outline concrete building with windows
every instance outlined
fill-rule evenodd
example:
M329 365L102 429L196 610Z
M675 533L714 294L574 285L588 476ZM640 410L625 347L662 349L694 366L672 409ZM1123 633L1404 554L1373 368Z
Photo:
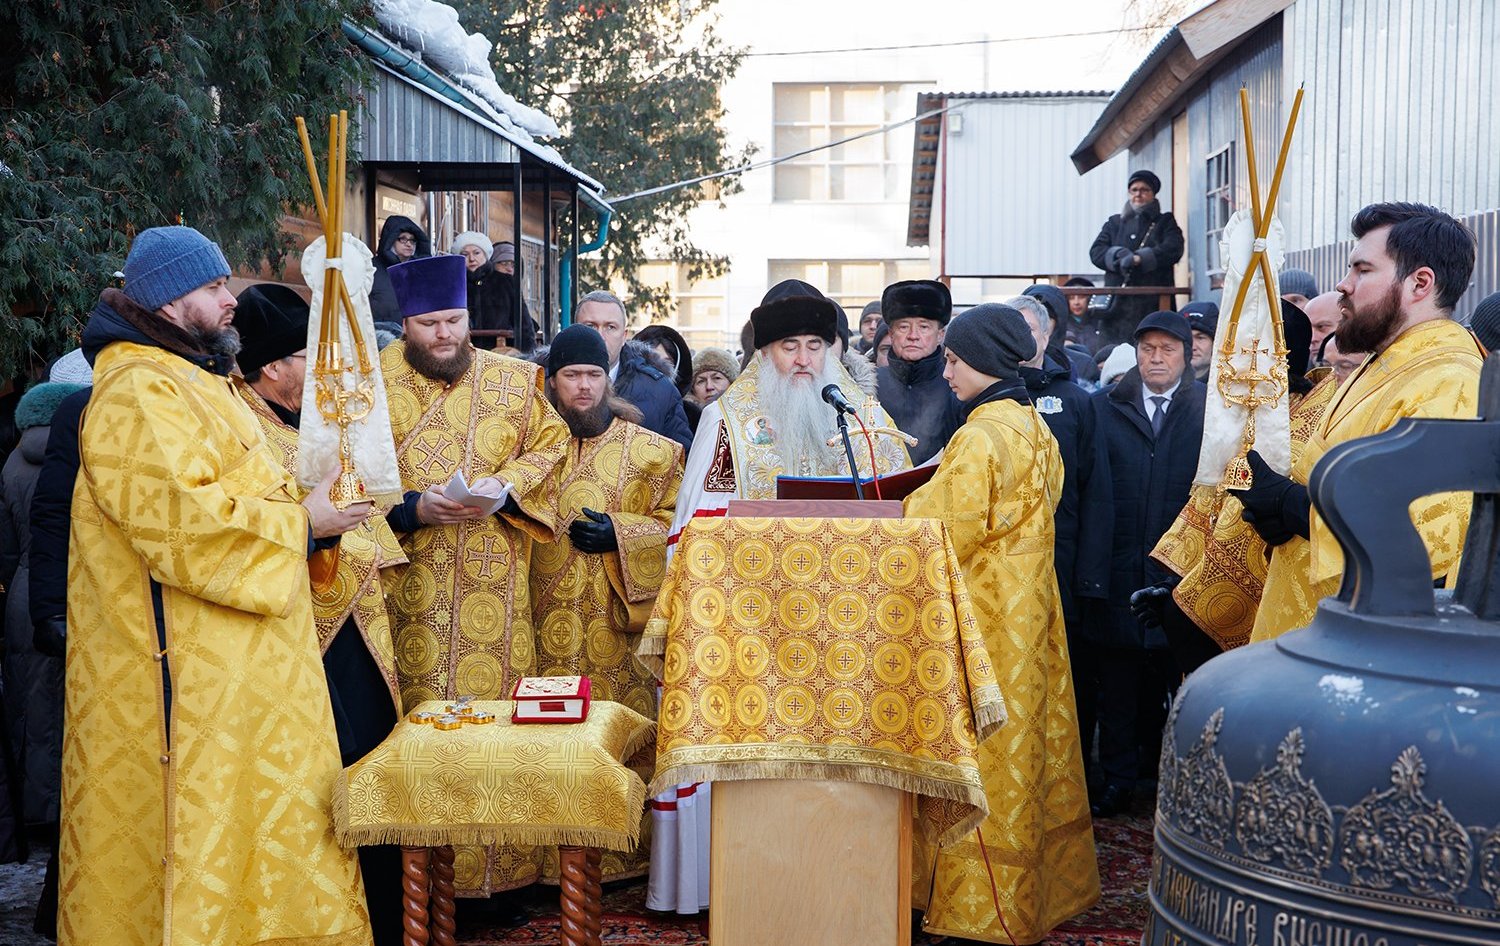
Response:
M1373 0L1213 0L1178 23L1135 69L1073 149L1072 160L1081 173L1120 155L1157 171L1186 239L1187 274L1195 298L1216 298L1222 279L1217 236L1232 212L1250 206L1245 138L1237 99L1242 85L1249 91L1261 188L1266 191L1296 90L1302 86L1304 97L1276 210L1287 232L1288 266L1313 272L1322 290L1331 289L1345 273L1353 213L1370 202L1397 200L1434 204L1466 222L1478 235L1479 257L1473 282L1455 312L1463 320L1483 296L1500 288L1500 117L1490 105L1500 97L1500 7L1489 0L1417 0L1399 5Z
M668 318L695 347L714 343L736 351L741 327L770 285L788 277L808 280L845 306L854 327L860 308L893 281L938 275L932 251L907 240L916 105L919 95L942 89L1114 88L1137 55L1107 35L1072 36L1083 10L1098 10L1091 0L1060 0L1045 7L983 12L963 0L930 0L921 16L893 1L798 3L787 0L720 0L718 31L749 51L737 74L722 90L724 124L732 146L755 145L755 161L786 155L904 122L890 130L743 175L741 192L701 203L688 217L692 238L703 250L728 257L730 271L721 278L688 286L670 262L653 265L648 281L672 289L677 311ZM633 312L633 325L646 325L653 313Z

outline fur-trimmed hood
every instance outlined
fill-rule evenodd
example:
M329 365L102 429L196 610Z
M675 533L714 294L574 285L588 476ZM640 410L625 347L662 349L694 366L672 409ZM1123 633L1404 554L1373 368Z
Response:
M874 364L861 354L848 349L843 356L840 362L862 392L871 399L877 399L877 370Z

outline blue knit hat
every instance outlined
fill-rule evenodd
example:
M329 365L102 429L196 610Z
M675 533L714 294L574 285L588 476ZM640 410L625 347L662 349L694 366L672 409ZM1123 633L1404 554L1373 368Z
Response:
M231 270L220 247L194 228L183 226L149 228L138 234L132 244L123 269L125 294L144 308L152 311L218 279L229 277Z

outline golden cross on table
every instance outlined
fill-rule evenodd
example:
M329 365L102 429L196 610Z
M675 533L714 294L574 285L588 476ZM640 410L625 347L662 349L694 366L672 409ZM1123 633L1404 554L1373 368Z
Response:
M408 718L412 723L432 725L435 729L447 731L456 730L465 725L482 725L495 722L497 718L495 715L475 708L472 704L474 696L461 696L455 701L447 705L443 713L424 711L411 713Z

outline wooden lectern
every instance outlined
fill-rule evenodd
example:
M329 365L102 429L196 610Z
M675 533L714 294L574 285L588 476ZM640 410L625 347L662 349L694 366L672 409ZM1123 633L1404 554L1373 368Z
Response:
M908 946L911 936L912 795L892 788L856 782L825 780L765 780L714 782L711 822L710 941L713 946L764 946L768 944L818 944L822 946ZM902 506L897 500L731 500L727 516L854 518L901 518Z

